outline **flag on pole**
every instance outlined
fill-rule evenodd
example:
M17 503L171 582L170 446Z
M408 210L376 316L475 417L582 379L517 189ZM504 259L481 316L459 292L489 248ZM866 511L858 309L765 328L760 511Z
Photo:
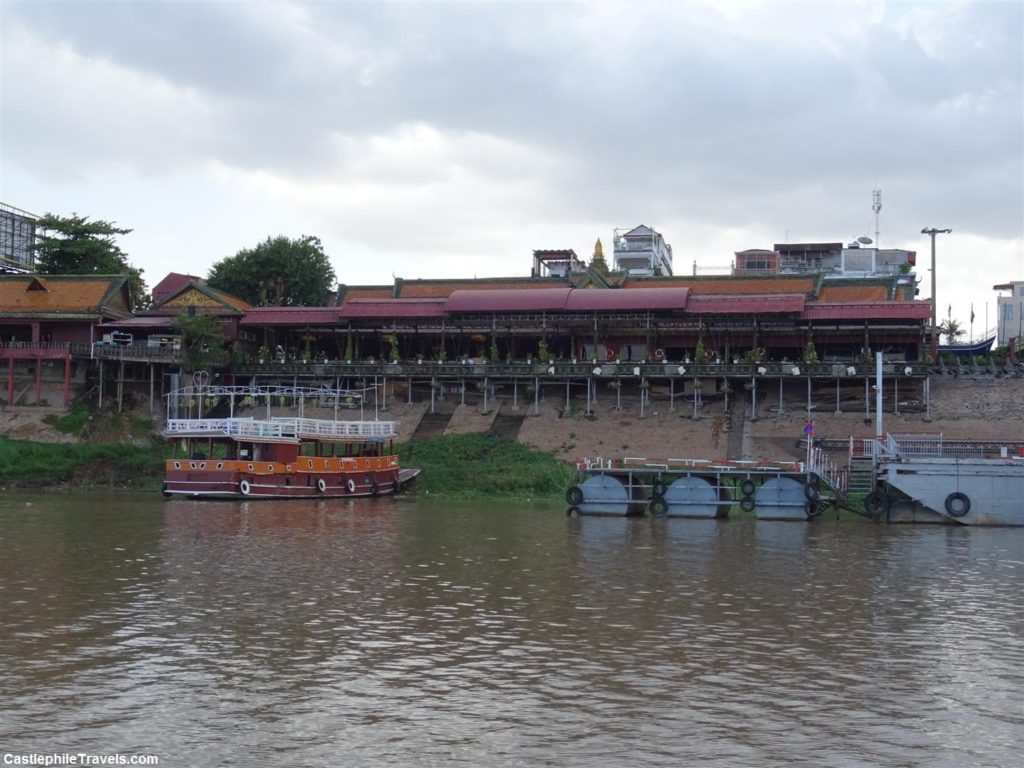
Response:
M974 324L973 323L975 319L975 315L973 307L973 302L971 305L970 323Z

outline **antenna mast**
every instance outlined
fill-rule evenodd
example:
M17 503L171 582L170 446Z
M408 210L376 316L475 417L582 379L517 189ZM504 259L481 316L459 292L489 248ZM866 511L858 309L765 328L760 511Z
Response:
M873 200L872 209L875 215L875 235L874 240L876 249L880 248L879 233L879 218L882 207L881 197L882 189L873 189Z

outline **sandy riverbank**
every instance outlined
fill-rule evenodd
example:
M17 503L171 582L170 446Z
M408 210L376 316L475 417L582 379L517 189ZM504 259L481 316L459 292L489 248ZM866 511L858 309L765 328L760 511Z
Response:
M551 392L540 403L535 415L532 402L513 404L510 397L489 402L488 413L481 413L480 403L459 404L450 400L439 406L453 412L445 434L489 431L497 412L525 415L517 437L519 441L562 458L640 456L652 458L726 458L775 459L800 456L798 444L806 416L806 403L786 397L780 414L777 398L764 397L758 404L757 418L752 420L749 396L744 396L744 406L727 413L722 400L705 402L695 420L691 403L676 398L674 411L665 395L657 395L641 414L638 398L624 396L617 411L615 395L602 391L591 415L584 415L585 401L572 400L567 411L564 399ZM884 429L895 433L942 434L948 437L1011 441L1024 439L1024 380L932 378L931 420L922 412L884 414ZM869 416L855 404L843 403L844 412L835 413L834 402L825 401L812 404L817 437L841 438L873 436L875 429L874 412ZM0 413L0 434L11 438L44 442L69 442L75 440L42 422L42 414L28 408ZM430 406L425 402L406 403L403 398L392 396L378 417L399 421L399 440L407 441ZM307 408L308 417L333 418L333 411L317 412ZM359 418L358 410L339 413L340 418ZM373 411L365 411L363 418L373 418Z

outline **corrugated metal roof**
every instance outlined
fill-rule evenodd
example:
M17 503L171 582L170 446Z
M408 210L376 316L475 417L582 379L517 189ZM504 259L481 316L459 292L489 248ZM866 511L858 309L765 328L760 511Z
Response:
M802 318L808 320L850 320L873 319L900 319L925 320L931 318L931 303L926 301L912 301L900 302L891 302L841 303L808 304L802 314Z
M446 299L368 299L355 299L347 301L338 312L339 318L425 318L438 317L442 315L446 304Z
M98 327L102 329L109 328L125 328L129 329L136 328L144 329L161 328L172 328L175 324L176 320L176 316L167 315L161 316L142 315L122 320L103 323Z
M335 322L340 314L338 308L322 307L260 307L250 309L240 321L241 325L305 325Z
M799 313L804 309L806 298L804 294L785 294L759 295L749 294L747 295L696 295L689 298L686 308L688 314L755 314L778 313Z
M548 311L561 311L565 308L570 292L574 289L566 288L532 289L460 289L452 292L445 308L445 313L468 313L521 311L525 312Z
M635 310L683 310L686 306L689 295L689 289L684 287L658 287L656 288L625 288L610 290L584 289L575 289L570 292L565 309L569 311L612 311Z

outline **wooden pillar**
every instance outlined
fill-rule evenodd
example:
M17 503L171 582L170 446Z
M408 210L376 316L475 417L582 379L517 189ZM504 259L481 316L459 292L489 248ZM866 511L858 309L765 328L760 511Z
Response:
M119 364L118 371L117 392L118 413L122 412L123 406L124 371L124 360L122 359Z
M38 354L35 360L36 364L35 398L36 406L40 403L41 398L42 378L42 367L43 359Z
M103 404L104 388L104 362L101 358L99 362L99 375L98 398L97 408L102 408Z
M15 365L13 356L9 358L8 373L8 395L7 399L8 403L8 407L13 406L14 402L14 369Z
M155 363L150 363L150 390L149 401L151 415L154 415L154 400L155 378ZM232 406L233 404L233 397L232 399Z

